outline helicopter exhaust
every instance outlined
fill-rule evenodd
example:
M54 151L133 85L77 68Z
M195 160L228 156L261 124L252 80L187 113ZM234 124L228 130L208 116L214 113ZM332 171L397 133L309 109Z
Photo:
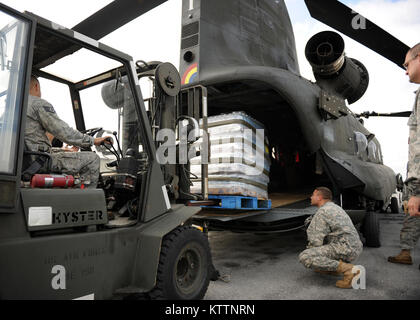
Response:
M350 105L360 99L366 91L369 83L369 75L367 70L363 64L357 60L346 56L344 51L345 47L344 40L338 33L330 31L324 31L313 36L308 42L305 49L305 54L307 59L311 65L318 85L325 90L340 95L343 99L347 99Z

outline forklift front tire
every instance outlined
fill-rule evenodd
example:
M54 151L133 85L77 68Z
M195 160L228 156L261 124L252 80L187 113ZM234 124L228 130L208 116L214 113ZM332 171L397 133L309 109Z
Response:
M197 300L203 298L207 290L209 284L212 267L212 263L210 249L207 236L196 228L191 226L180 226L164 237L162 244L155 287L150 294L150 298L154 299L187 300Z

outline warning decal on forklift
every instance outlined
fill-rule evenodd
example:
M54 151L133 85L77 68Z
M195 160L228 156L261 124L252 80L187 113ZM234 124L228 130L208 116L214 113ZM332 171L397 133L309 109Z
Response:
M74 300L92 300L96 299L94 297L94 293L87 295L77 298L73 299Z
M28 226L32 227L33 226L40 226L51 225L52 223L52 207L29 207L28 222Z
M166 188L165 184L164 186L163 184L162 189L163 195L165 200L166 206L168 210L171 209L170 201L168 195Z

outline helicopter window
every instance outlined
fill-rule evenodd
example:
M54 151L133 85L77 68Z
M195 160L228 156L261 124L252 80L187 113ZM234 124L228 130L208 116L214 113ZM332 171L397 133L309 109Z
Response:
M12 174L14 170L14 158L16 154L16 148L18 136L18 121L20 112L22 93L24 78L24 61L26 57L26 51L22 49L26 44L28 33L28 24L13 17L3 12L0 12L0 107L0 144L1 148L0 157L0 173Z
M381 150L380 146L378 146L377 149L377 155L378 163L381 163L382 165L383 162Z
M368 141L366 137L363 133L359 132L355 132L356 150L357 155L362 158L362 157L366 155L366 153L368 145Z
M377 161L377 147L375 142L374 141L370 141L368 145L368 157L370 161L375 162Z

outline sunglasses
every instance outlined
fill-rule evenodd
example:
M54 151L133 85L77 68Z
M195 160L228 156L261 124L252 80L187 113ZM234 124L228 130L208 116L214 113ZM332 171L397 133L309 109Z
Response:
M420 55L418 54L416 55L408 61L403 64L404 69L407 70L410 63L412 61L418 57Z

